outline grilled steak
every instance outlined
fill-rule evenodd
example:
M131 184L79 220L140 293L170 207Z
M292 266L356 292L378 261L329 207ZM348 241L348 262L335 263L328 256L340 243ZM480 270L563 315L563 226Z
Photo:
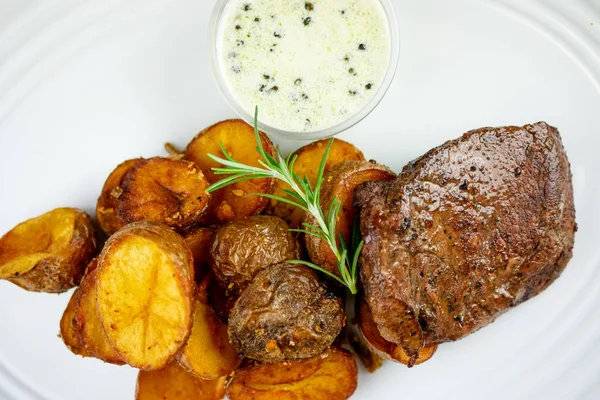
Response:
M430 151L422 157L408 164L395 181L365 183L355 191L355 203L360 209L360 229L366 244L361 256L362 264L361 276L366 298L382 336L389 341L399 344L414 361L423 345L457 340L490 323L503 312L540 293L559 276L571 258L576 228L570 167L558 131L544 122L520 127L485 128L469 132Z

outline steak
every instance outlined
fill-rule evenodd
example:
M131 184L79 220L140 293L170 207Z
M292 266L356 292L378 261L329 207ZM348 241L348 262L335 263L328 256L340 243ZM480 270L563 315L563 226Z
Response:
M394 181L362 183L355 192L355 204L360 210L360 228L365 244L361 257L361 277L365 297L381 335L386 339L401 346L414 362L424 345L457 340L492 322L505 311L538 294L558 278L572 256L576 227L570 166L558 130L542 122L521 127L484 128L468 132L458 139L447 142L407 165Z

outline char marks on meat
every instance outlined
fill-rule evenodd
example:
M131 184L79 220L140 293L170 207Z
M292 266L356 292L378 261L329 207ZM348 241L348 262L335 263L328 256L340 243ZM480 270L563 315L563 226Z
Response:
M355 203L360 208L361 232L366 243L361 256L361 276L366 298L376 323L383 337L402 346L406 353L414 358L424 345L459 339L490 323L503 312L540 293L559 276L571 258L576 228L570 167L558 131L544 122L520 127L485 128L469 132L432 150L406 166L396 180L387 182L367 182L355 191Z

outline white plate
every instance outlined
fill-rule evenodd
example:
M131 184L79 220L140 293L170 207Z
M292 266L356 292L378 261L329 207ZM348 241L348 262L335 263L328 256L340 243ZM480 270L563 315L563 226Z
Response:
M600 144L600 5L598 1L535 2L531 1L497 2L446 0L397 0L396 4L401 26L402 53L397 77L384 101L366 120L341 136L359 146L368 156L398 169L428 149L475 127L546 121L560 128L572 165L579 227L573 259L561 278L545 292L498 319L496 323L456 343L442 345L432 360L411 370L391 363L373 375L361 372L357 399L600 399L600 219L599 210L600 184L597 152ZM167 140L183 145L201 128L232 115L212 80L207 59L206 29L213 2L204 0L65 0L57 2L38 0L0 0L0 231L5 232L21 221L58 206L76 206L92 211L103 181L116 164L130 157L163 154L162 145ZM58 322L70 294L60 296L28 293L6 282L0 282L0 399L55 400L133 399L136 372L126 367L116 367L71 355L57 336ZM282 143L284 150L299 144Z

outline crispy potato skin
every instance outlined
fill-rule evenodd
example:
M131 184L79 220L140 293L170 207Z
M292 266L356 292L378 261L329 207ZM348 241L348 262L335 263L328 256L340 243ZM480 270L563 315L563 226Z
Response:
M183 236L186 245L190 250L194 259L195 277L196 281L199 282L210 272L211 258L210 250L212 241L215 233L213 229L205 227L197 227L186 232Z
M58 208L40 216L29 220L18 225L0 239L0 278L7 279L11 282L29 291L53 293L59 293L69 290L78 284L85 270L86 264L97 254L97 247L92 220L84 211L71 208Z
M384 339L381 335L374 320L368 305L365 300L357 300L357 321L362 337L370 350L378 356L386 360L390 360L401 363L410 367L421 364L429 360L434 354L437 349L437 344L426 345L419 353L413 365L410 357L403 351L402 346L395 344Z
M236 221L221 227L215 235L211 248L211 254L213 262L212 268L216 278L222 287L226 288L236 293L240 293L250 282L257 273L268 266L286 261L300 258L300 246L295 236L290 232L287 224L279 218L271 216L253 216L244 220Z
M240 370L236 373L226 389L227 396L231 400L344 400L352 396L357 386L358 371L354 355L344 350L332 348L324 353L304 360L281 363L261 364L251 365Z
M225 378L214 380L204 380L198 379L188 373L181 367L177 363L173 362L159 370L153 371L140 371L138 375L135 400L221 400L224 396L224 388Z
M307 144L296 151L292 154L297 157L294 167L294 172L302 178L307 177L311 185L315 186L319 168L327 146L330 139L324 139ZM353 160L358 161L365 161L363 153L352 144L336 138L333 141L325 166L324 173L328 172L331 168L343 161ZM270 200L266 212L271 215L279 217L285 220L292 228L296 228L300 227L305 215L304 211L291 205L274 200ZM277 180L275 185L274 194L281 197L291 198L282 191L291 189L284 181Z
M353 225L356 218L357 209L353 205L354 189L360 184L368 181L391 180L397 177L390 169L382 165L364 161L343 161L335 166L325 175L321 193L321 206L327 218L330 204L335 197L342 202L336 222L336 233L343 235L346 245L350 243ZM335 275L340 276L337 264L337 259L327 243L316 236L306 235L305 239L307 252L312 262L324 268ZM317 221L311 216L306 216L306 222L315 225Z
M96 301L96 287L97 259L95 259L89 264L78 291L79 291L76 301L75 324L78 328L78 339L81 346L88 352L90 356L97 358L105 362L117 365L125 364L115 351L109 342L106 336L98 313Z
M125 174L140 160L139 158L125 161L117 166L109 176L106 181L97 202L96 209L96 217L101 228L107 235L111 235L126 225L126 222L117 213L118 200L122 192L122 181Z
M198 287L196 298L194 318L192 332L186 344L178 355L177 360L184 369L198 378L213 380L230 374L241 364L241 360L230 343L227 331L227 325L220 320L210 306L208 300L208 286L213 276L207 276Z
M205 191L209 184L201 170L192 162L181 160L173 160L166 158L157 157L149 159L137 161L124 175L121 183L122 191L117 201L117 214L126 222L147 221L163 223L177 229L183 229L198 223L209 203L210 194Z
M307 358L320 354L331 345L342 329L345 323L345 317L342 307L342 301L326 289L319 280L315 272L304 266L287 264L276 264L261 271L239 297L229 315L229 336L234 347L241 356L263 362L279 362Z
M119 356L129 365L146 370L160 369L170 362L187 340L191 331L194 293L194 271L192 255L181 237L166 225L147 222L137 222L127 226L110 237L99 257L96 281L98 310L108 339Z
M79 338L81 327L76 323L77 300L81 290L78 287L73 293L64 312L60 322L60 336L66 346L72 353L85 357L91 357L91 355L80 342Z
M256 150L257 145L253 127L238 119L233 119L220 122L209 127L198 134L188 145L185 151L185 159L194 162L205 174L209 182L213 183L224 178L224 175L216 175L210 168L222 166L208 157L209 153L220 157L224 156L220 147L220 143L235 160L244 164L259 167L258 161L261 157ZM234 184L212 193L212 197L207 214L204 220L206 224L219 224L242 219L261 212L268 203L268 199L256 196L250 197L243 197L249 194L262 193L272 193L274 188L274 179L266 179L251 180ZM267 136L261 132L260 136L262 145L266 153L274 156L276 152L273 144Z

